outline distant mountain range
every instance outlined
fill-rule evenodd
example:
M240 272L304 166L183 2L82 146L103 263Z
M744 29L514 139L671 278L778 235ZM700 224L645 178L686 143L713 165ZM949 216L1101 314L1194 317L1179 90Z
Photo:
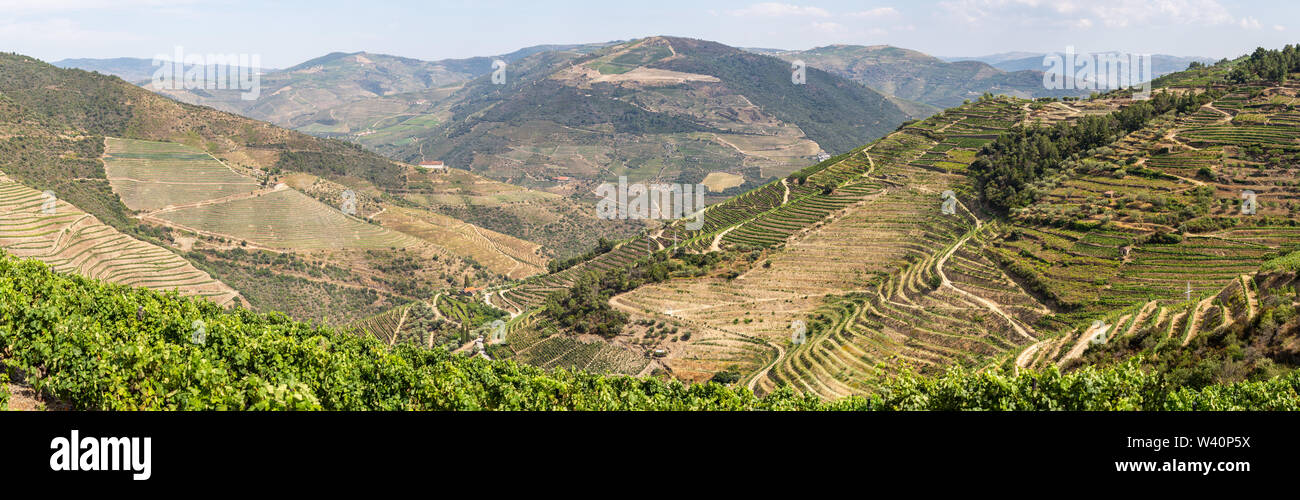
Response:
M979 61L949 62L917 51L884 45L869 46L833 45L802 51L787 51L767 49L750 49L790 61L803 60L810 66L852 79L888 95L922 104L935 110L955 106L988 92L1023 97L1057 97L1081 95L1077 92L1048 90L1043 87L1043 74L1040 69L1004 70Z
M886 96L833 74L810 68L806 85L793 85L788 63L712 42L668 37L652 37L635 41L531 47L497 57L426 61L374 53L332 53L282 70L268 71L261 78L261 96L252 102L240 99L241 90L155 90L180 101L209 106L320 136L350 140L395 159L410 162L438 159L500 179L568 195L575 188L569 181L593 181L623 174L631 178L699 182L715 171L741 177L743 183L730 189L745 189L816 162L819 152L839 153L886 134L908 119L930 115L935 109ZM151 64L142 60L63 61L136 81ZM500 86L492 80L493 60L506 61Z
M1010 52L1005 53L974 57L946 57L941 59L951 62L973 61L982 62L1004 71L1010 72L1031 70L1036 71L1058 71L1043 63L1045 57L1051 55L1063 56L1064 52L1050 53ZM1205 64L1211 64L1215 62L1214 58L1194 56L1186 57L1157 54L1151 56L1153 77L1157 77L1186 70L1191 62L1199 62ZM1094 53L1094 55L1112 54L1120 54L1117 52Z
M713 42L669 37L653 37L627 42L532 46L501 56L429 61L367 52L331 53L282 70L264 70L259 99L248 101L236 90L153 90L183 102L208 106L316 135L350 140L396 160L411 162L438 159L502 180L562 194L583 191L570 181L594 181L622 175L635 179L700 182L714 172L741 176L743 183L730 189L741 191L811 163L820 152L839 153L887 133L906 120L925 117L990 92L1025 98L1087 95L1088 91L1044 89L1042 54L1014 52L969 58L938 58L917 51L889 46L836 45L801 51L774 49L737 49ZM55 64L112 74L148 88L155 67L149 59L66 59ZM1209 58L1154 57L1155 77L1183 69L1192 61L1209 62ZM789 61L802 60L808 64L808 86L791 85ZM493 60L506 61L503 84L493 83Z
M117 76L128 82L140 85L145 85L150 83L159 66L155 65L153 59L141 58L122 57L105 59L83 58L64 59L50 64L60 68L72 68L98 72L107 75ZM268 73L278 71L274 69L259 68L258 71Z

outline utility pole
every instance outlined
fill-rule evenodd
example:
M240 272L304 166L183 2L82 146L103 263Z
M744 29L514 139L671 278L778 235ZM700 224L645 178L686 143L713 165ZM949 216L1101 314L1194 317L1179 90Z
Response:
M1192 291L1190 283L1190 281L1187 281L1186 289L1185 293L1186 297L1186 300L1190 302L1191 298Z

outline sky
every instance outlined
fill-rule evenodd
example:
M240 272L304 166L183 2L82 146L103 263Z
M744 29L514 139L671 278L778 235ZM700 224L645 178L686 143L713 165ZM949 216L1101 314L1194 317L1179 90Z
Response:
M428 60L499 55L532 45L626 40L653 35L673 35L711 40L738 47L805 49L833 44L894 45L938 56L976 56L1010 51L1057 52L1071 45L1081 52L1115 51L1185 56L1236 57L1261 46L1275 48L1300 41L1300 1L1171 0L931 0L903 1L793 0L778 2L690 0L624 1L371 1L109 0L0 0L0 51L21 53L52 62L66 58L153 57L181 46L186 54L257 54L265 68L284 68L328 53L366 51Z

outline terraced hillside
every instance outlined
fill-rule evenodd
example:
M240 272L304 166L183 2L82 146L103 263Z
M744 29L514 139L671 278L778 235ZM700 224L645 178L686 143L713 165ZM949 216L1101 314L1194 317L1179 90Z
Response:
M419 239L376 226L346 215L338 209L326 205L297 191L285 187L257 193L252 196L204 205L166 209L149 213L146 217L204 234L216 235L249 242L262 247L292 249L329 249L356 248L363 249L419 247Z
M942 214L944 191L970 192L961 170L985 141L1024 118L1023 103L1004 99L985 101L935 116L874 143L705 210L703 229L688 232L680 222L626 243L586 263L492 295L494 301L517 312L539 305L546 294L565 288L584 273L628 265L655 251L675 247L688 251L721 251L756 254L758 263L740 275L673 279L614 297L611 304L637 321L663 322L692 333L685 339L654 343L652 365L684 380L705 380L722 371L743 373L749 386L766 392L782 384L831 398L868 391L877 369L887 370L903 361L939 368L955 362L978 367L1037 339L1031 325L1047 311L978 251L991 231L965 207L953 215ZM791 324L797 320L808 324L808 343L791 343Z
M1222 110L1236 106L1252 107L1263 124L1277 116L1285 123L1286 112L1265 113L1274 96L1295 93L1295 88L1276 87L1258 90L1253 103L1239 91L1230 92L1194 111L1175 118L1158 119L1098 152L1095 159L1045 182L1037 202L1015 213L1013 230L993 249L999 260L1025 270L1025 278L1043 282L1045 292L1074 309L1102 310L1148 299L1174 300L1184 298L1189 284L1195 294L1217 291L1233 279L1256 268L1266 256L1293 246L1300 236L1297 225L1299 190L1294 181L1294 159L1300 158L1300 142L1294 138L1265 143L1255 133L1258 128L1274 126L1285 136L1293 128L1285 125L1237 125L1233 112ZM1255 205L1251 214L1243 214L1246 192L1254 193Z
M993 140L1036 127L1095 128L1106 120L1131 120L1144 106L1120 93L1082 101L991 99L939 113L869 145L707 208L702 230L687 231L679 220L572 268L493 293L489 299L518 313L540 306L548 294L567 288L588 272L643 265L654 251L722 252L749 263L739 272L674 278L642 286L609 300L635 324L667 324L691 334L646 344L639 327L629 326L610 343L653 354L648 368L685 380L704 380L724 375L763 393L784 386L830 399L871 392L883 377L904 368L930 373L952 367L1077 367L1093 346L1138 331L1164 332L1170 345L1195 346L1202 335L1222 344L1225 330L1257 321L1233 308L1261 301L1246 292L1240 300L1225 298L1234 285L1239 292L1263 262L1296 249L1300 238L1300 184L1294 181L1300 148L1293 116L1300 85L1286 84L1204 86L1200 79L1195 86L1178 87L1154 100L1164 111L1141 118L1138 125L1047 167L1027 188L1029 202L1003 217L986 207L972 179L981 174L971 164L991 154Z
M645 375L651 364L649 358L637 349L593 337L577 337L563 334L553 327L540 325L535 310L513 319L507 323L507 341L498 352L498 356L535 366L546 368L560 368L598 373L610 373L634 375Z
M1017 213L1013 228L992 250L998 261L1022 271L1022 276L1081 315L1099 318L1110 331L1076 325L1059 337L1022 353L1017 364L1033 367L1052 362L1060 364L1082 357L1090 346L1130 338L1137 332L1157 332L1184 345L1199 335L1229 327L1223 293L1254 272L1266 260L1294 249L1300 241L1300 190L1294 181L1300 148L1295 126L1288 123L1290 103L1298 88L1289 86L1220 87L1218 98L1176 118L1159 120L1125 137L1097 156L1097 161L1053 182L1036 203ZM1247 212L1246 192L1252 192L1255 205ZM1139 342L1155 343L1144 334Z
M171 251L130 237L101 222L96 218L67 203L25 186L0 173L0 248L18 257L38 259L51 265L55 270L74 273L111 282L160 290L176 290L185 295L202 296L224 306L240 302L239 293L202 271Z
M112 138L106 138L104 162L106 175L113 189L130 209L148 211L156 210L171 206L188 205L203 201L249 193L261 187L255 180L235 172L205 152L182 144Z
M1155 301L1115 311L1099 319L1078 335L1069 335L1042 341L1025 350L1016 360L1017 367L1030 368L1054 365L1070 368L1085 365L1107 365L1141 354L1145 364L1157 367L1179 384L1196 387L1219 381L1265 378L1286 370L1300 352L1300 343L1295 338L1300 329L1295 312L1300 298L1296 294L1295 253L1272 262L1291 260L1290 266L1265 266L1228 282L1220 291L1194 296L1191 300L1166 304Z
M830 398L867 392L878 375L906 363L923 371L955 363L979 367L1037 338L1031 325L1046 311L982 255L976 246L989 234L983 223L962 206L951 215L942 213L944 190L964 191L965 177L933 159L969 157L988 136L1021 120L1019 105L1010 101L989 101L939 115L898 132L808 177L807 185L840 179L828 194L820 190L727 229L719 242L722 248L770 248L763 264L731 280L678 280L643 288L616 298L631 313L674 318L708 332L663 360L676 376L698 380L724 369L750 374L743 381L752 388L767 392L782 384ZM792 342L792 324L799 320L807 326L807 342Z

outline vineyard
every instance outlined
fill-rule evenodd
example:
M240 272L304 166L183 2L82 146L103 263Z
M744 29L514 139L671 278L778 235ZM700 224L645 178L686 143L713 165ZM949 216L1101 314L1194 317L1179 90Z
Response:
M0 247L16 256L41 260L61 271L79 273L91 277L128 285L163 290L175 289L186 295L202 296L222 305L238 302L240 296L235 290L198 269L171 251L133 238L120 232L73 206L13 181L0 172Z
M991 262L959 243L978 235L971 214L941 214L943 190L965 191L959 169L940 168L923 158L971 159L990 132L1013 125L1021 116L1013 101L991 100L925 120L852 153L806 170L806 181L773 184L706 210L704 236L678 231L687 248L763 251L762 264L732 279L705 278L679 279L640 288L615 298L614 305L633 316L678 323L696 332L684 346L672 345L662 362L677 378L702 381L723 370L749 374L747 386L765 393L786 387L832 399L870 391L880 371L905 362L929 372L954 363L977 367L1034 339L1004 332L1014 331L1008 323L1030 324L1046 311L1026 295ZM810 325L807 344L790 343L791 325L796 319ZM1005 310L988 300L968 297L976 294L1004 302ZM790 188L790 193L776 196L776 189Z
M253 196L208 205L162 210L148 216L190 230L236 239L270 248L297 249L373 249L415 247L420 246L420 239L373 225L345 214L337 208L331 207L292 189L276 189Z
M387 347L375 339L350 335L286 319L282 314L260 315L239 308L227 312L212 303L56 273L43 264L0 256L0 365L0 370L44 395L83 410L453 410L945 410L968 409L1021 410L1171 410L1300 409L1300 374L1193 389L1176 387L1130 363L1106 369L1085 368L1065 375L1054 369L1018 373L951 371L935 379L906 374L883 384L878 394L829 402L783 390L760 398L743 388L733 389L717 384L692 384L560 370L548 371L507 361L490 361L451 355L445 350L400 345ZM196 341L195 323L202 322L206 335Z
M513 279L521 279L545 271L546 259L539 254L540 246L511 236L480 228L464 222L424 210L387 206L383 213L374 216L374 220L387 228L419 238L444 248L456 255L470 258L497 273Z
M978 206L966 169L992 140L1015 125L1063 123L1114 113L1131 103L1122 97L1047 104L993 97L921 120L869 145L707 208L700 229L688 230L680 220L576 266L493 293L491 300L517 314L536 309L549 293L567 288L583 273L631 264L654 250L678 248L690 252L731 251L756 263L738 275L671 279L615 296L609 303L638 322L669 323L693 332L690 341L654 344L662 356L653 362L680 380L705 381L722 372L741 373L741 383L763 394L788 389L830 400L871 393L899 373L939 374L954 366L975 370L993 367L1067 366L1105 334L1087 325L1099 320L1121 332L1158 330L1188 342L1202 331L1226 328L1226 310L1207 299L1300 241L1295 161L1300 160L1292 102L1295 88L1263 88L1218 93L1199 109L1159 116L1110 144L1071 158L1060 172L1034 182L1033 203L1003 220L990 219ZM1256 194L1258 213L1243 217L1240 206L1245 189ZM807 341L792 342L791 331L797 321L807 325ZM566 355L591 355L575 344L565 344ZM956 205L940 211L947 191L956 194Z
M236 173L205 152L181 144L111 138L107 138L104 157L105 171L111 186L131 210L152 211L175 205L184 205L252 192L260 188L260 184L252 179Z

